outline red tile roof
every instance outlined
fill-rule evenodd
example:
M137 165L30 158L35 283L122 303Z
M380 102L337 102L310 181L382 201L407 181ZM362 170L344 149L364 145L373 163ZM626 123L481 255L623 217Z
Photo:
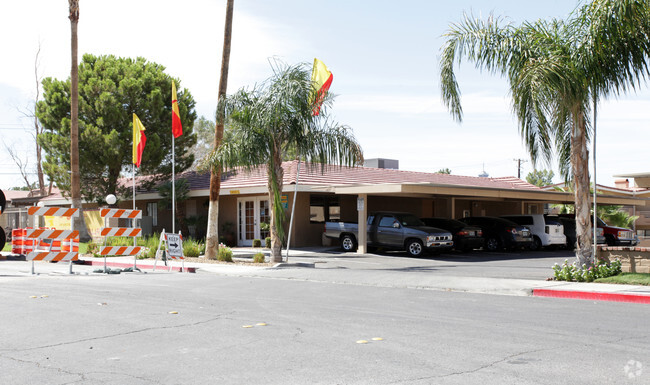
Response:
M530 190L540 190L540 188L514 177L487 178L434 173L430 173L366 167L347 167L331 165L326 165L322 168L320 164L309 164L301 163L300 168L299 184L313 186L341 186L363 184L403 184L422 183L443 185L501 189ZM221 189L233 189L266 186L267 181L266 167L259 167L250 172L243 170L231 171L222 176ZM191 190L204 189L209 189L209 174L199 174L195 172L187 172L177 175L176 179L184 178L188 180ZM295 184L298 167L298 161L283 162L284 176L284 185Z

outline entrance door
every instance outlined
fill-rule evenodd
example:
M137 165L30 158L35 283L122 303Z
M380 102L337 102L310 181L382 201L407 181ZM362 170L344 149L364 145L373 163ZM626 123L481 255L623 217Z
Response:
M260 239L264 246L264 240L269 234L266 226L261 224L270 222L270 207L268 199L259 197L238 198L238 221L237 232L238 246L252 246L253 239Z

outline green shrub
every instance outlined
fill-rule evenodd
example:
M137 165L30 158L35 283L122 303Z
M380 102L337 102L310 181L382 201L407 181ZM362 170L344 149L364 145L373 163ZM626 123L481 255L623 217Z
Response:
M98 254L99 252L99 246L97 243L93 242L88 242L86 252L92 254Z
M192 258L197 258L200 254L200 243L196 240L192 238L188 238L187 240L183 240L183 252L184 256Z
M232 262L233 262L232 258L233 254L231 249L228 247L222 244L219 245L217 260L221 261Z
M258 252L254 255L253 260L253 262L256 263L264 263L265 261L265 256L262 252Z
M261 240L259 239L254 239L252 243L252 247L257 248L261 247Z
M556 263L553 267L555 280L562 281L591 282L599 278L605 278L617 275L621 273L621 261L618 259L610 263L599 260L596 265L588 268L584 264L581 269L575 263L569 264L567 259L562 266Z
M192 258L198 258L199 254L199 250L198 245L191 244L193 245L184 246L183 249L183 253L185 257Z
M272 248L271 247L271 237L266 237L265 240L265 247L268 249Z

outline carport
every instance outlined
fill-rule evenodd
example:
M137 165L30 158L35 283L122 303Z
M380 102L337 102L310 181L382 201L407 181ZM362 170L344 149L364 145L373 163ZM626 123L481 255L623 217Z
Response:
M573 204L574 200L573 193L524 188L514 188L510 189L470 186L455 186L427 183L392 183L388 184L363 184L351 186L338 186L333 189L336 195L357 196L358 232L358 253L367 253L367 228L368 202L371 197L415 198L440 200L442 197L447 203L447 217L457 218L469 215L498 215L490 211L490 207L507 207L511 210L510 214L525 214L527 210L542 213L539 207L545 203L564 204ZM646 206L647 199L641 198L603 195L597 194L598 204L617 205L629 205Z

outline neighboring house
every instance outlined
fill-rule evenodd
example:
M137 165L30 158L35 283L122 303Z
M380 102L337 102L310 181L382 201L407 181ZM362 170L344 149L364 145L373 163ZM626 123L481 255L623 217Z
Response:
M358 202L363 199L365 211L406 211L422 217L437 217L458 218L470 216L543 213L546 203L571 203L574 197L570 193L547 191L514 177L495 178L462 176L436 173L415 172L373 167L342 167L331 165L325 166L301 163L298 177L298 161L283 162L284 174L282 203L287 210L287 228L295 195L296 207L291 238L292 247L321 245L329 240L323 239L324 222L329 221L359 221ZM219 202L219 234L226 236L230 231L234 244L242 246L251 245L254 239L262 239L268 235L262 224L270 220L270 210L265 167L260 167L251 172L240 171L223 173ZM187 179L190 188L189 199L181 203L185 216L193 225L189 230L199 237L205 234L205 219L208 213L209 189L209 174L186 172L176 175L176 180ZM171 209L161 206L159 194L155 191L136 190L136 206L143 211L142 227L145 233L164 230L171 232ZM599 197L604 202L645 206L645 200L625 196ZM48 206L68 205L68 201L59 197L49 197L42 202ZM132 200L127 198L117 203L122 208L132 208Z

